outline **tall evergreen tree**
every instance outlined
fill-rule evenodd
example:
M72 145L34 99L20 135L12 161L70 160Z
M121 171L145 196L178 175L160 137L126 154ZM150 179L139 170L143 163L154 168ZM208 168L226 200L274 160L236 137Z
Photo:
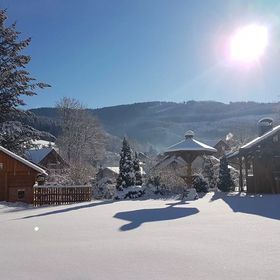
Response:
M226 192L233 191L234 189L234 183L230 173L230 171L228 167L228 162L226 157L224 156L223 156L220 161L220 167L218 183L217 185L220 190Z
M135 158L133 162L134 164L135 180L135 185L141 186L143 183L141 171L140 165L140 161L139 161L137 153L135 151Z
M116 186L118 190L123 190L123 188L127 188L127 187L135 185L135 179L134 164L132 158L132 152L129 144L125 137L123 140L122 149L120 155L119 171L119 175L117 179L117 184Z
M37 82L35 78L32 78L26 68L31 59L31 57L22 53L25 48L29 46L32 38L28 38L23 40L19 39L20 32L17 31L15 23L10 26L6 27L7 14L5 10L0 10L0 132L1 130L0 145L5 145L6 142L3 139L10 134L10 129L13 125L12 121L14 113L23 113L17 107L25 104L21 96L29 96L36 95L35 90L39 88L42 89L49 86L48 84ZM13 145L13 142L9 142L10 148L15 151L18 149L18 145L24 137L26 142L38 138L38 134L35 135L37 131L28 127L23 127L20 134L18 133L19 138L14 137L9 140L14 141L16 145ZM14 123L14 130L19 127L18 123ZM8 120L10 124L5 124Z
M25 69L32 58L28 55L22 54L23 50L28 47L31 41L31 37L20 41L19 38L20 33L16 29L16 24L14 23L10 26L6 27L5 24L7 19L6 10L0 10L0 122L6 121L9 114L17 111L17 107L25 104L21 96L25 95L28 96L36 95L35 89L40 88L42 89L49 86L48 84L37 82L35 78L30 77L30 73Z

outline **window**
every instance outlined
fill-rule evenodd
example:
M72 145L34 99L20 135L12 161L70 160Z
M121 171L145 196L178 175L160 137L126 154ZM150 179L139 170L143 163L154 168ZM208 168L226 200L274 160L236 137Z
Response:
M0 163L0 170L3 170L4 168L4 164L2 163Z
M18 190L18 199L24 199L25 195L25 190Z

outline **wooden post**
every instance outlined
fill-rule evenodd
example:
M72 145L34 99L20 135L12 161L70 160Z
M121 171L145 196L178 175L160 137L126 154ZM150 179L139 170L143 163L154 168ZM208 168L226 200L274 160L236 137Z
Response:
M192 184L192 165L193 164L189 163L187 165L187 174L188 180L187 187L190 188Z
M239 159L239 191L242 192L243 192L243 175L242 170L243 172L242 160L242 156L240 156Z
M245 161L245 172L246 182L247 192L248 190L248 168L247 170L248 161L247 156L244 157Z

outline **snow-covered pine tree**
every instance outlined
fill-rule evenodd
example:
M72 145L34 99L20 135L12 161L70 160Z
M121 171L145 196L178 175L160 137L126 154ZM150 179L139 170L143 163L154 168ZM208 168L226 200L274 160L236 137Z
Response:
M20 33L16 29L16 25L15 23L10 26L6 27L7 14L5 10L0 10L0 118L1 134L0 145L7 146L5 140L11 129L15 131L18 129L18 123L12 123L13 115L21 113L23 112L18 109L18 106L25 105L21 96L29 96L36 95L35 89L38 88L42 89L49 86L48 84L37 82L36 83L34 78L30 77L30 73L26 69L26 67L30 61L31 57L22 53L25 48L31 43L31 37L23 40L19 40ZM24 135L24 139L30 143L30 140L33 139L37 130L27 127L23 127L22 131L18 135ZM18 146L18 143L23 139L17 139L13 138L8 141L19 140L16 144L9 142L12 147ZM9 124L5 124L8 120ZM22 145L22 149L26 146ZM14 149L15 152L18 149Z
M216 181L215 177L214 166L212 161L210 157L206 156L208 157L205 157L204 166L203 174L205 179L206 179L208 183L208 187L211 188L215 188L216 186Z
M6 27L5 24L7 19L6 10L0 10L0 83L0 122L6 121L7 115L13 112L17 111L17 107L25 104L21 97L23 95L29 96L36 95L35 89L49 87L49 85L41 82L35 82L34 78L30 77L30 73L26 69L27 64L30 62L31 58L30 56L22 54L22 51L31 43L31 37L20 41L19 38L20 33L16 29L16 24L14 23L10 26Z
M126 138L123 139L122 149L120 155L119 170L119 174L117 180L117 190L122 190L127 187L135 185L135 178L134 165L132 157L132 152L129 144Z
M228 162L226 156L223 156L220 161L220 166L219 177L218 181L217 186L221 191L226 192L233 191L234 189L234 182L231 176L229 167L228 166Z
M139 161L137 153L135 151L135 157L133 162L134 164L135 180L135 185L141 186L143 183L141 171L140 165L140 161Z
M27 125L23 125L21 122L15 121L7 121L0 124L0 145L13 152L21 156L25 155L24 154L26 149L32 148L36 145L30 140L46 139L44 140L54 141L55 137L48 133L39 131Z

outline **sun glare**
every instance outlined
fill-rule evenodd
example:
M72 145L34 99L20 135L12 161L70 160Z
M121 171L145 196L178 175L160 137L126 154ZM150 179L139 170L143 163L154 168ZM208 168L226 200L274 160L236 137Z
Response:
M254 62L259 60L262 55L263 55L268 44L268 35L267 28L264 26L256 24L252 24L240 28L234 33L230 39L230 58L234 61L238 61L244 63L249 63Z

